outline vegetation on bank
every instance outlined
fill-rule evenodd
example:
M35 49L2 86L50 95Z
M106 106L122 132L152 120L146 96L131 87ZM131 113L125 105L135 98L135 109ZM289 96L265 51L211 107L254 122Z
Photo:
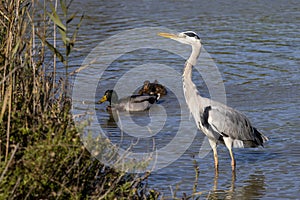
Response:
M82 18L68 13L70 2L65 0L58 2L61 15L57 14L56 2L42 4L38 1L10 0L0 0L0 7L0 137L0 199L118 199L122 198L137 199L156 199L158 195L157 191L149 190L144 182L148 175L138 176L118 172L106 167L90 155L81 142L78 132L75 127L70 113L71 101L68 95L68 61L75 43ZM64 77L58 77L56 66L58 62L64 67L66 72ZM69 32L69 27L73 22L73 32ZM55 31L60 34L56 39Z

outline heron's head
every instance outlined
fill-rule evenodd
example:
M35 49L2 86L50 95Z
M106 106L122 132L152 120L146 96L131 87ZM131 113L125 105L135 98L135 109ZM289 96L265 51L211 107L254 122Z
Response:
M195 32L191 31L185 31L187 32L182 32L178 34L164 33L158 33L158 35L164 37L169 38L175 40L184 44L194 45L196 44L200 44L201 41L200 38Z

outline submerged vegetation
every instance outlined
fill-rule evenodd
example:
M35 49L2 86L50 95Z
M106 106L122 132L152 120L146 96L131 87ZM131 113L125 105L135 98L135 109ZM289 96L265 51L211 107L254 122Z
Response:
M37 1L12 0L2 0L0 4L0 133L0 199L112 199L116 198L145 199L156 199L158 195L156 191L148 190L143 182L149 174L142 176L129 175L125 173L117 172L110 168L106 167L90 155L81 142L79 134L75 127L70 113L71 101L68 95L68 60L72 52L72 48L75 44L76 36L83 18L72 13L68 13L70 2L63 0L59 2L41 4ZM65 76L58 76L56 63L65 68Z

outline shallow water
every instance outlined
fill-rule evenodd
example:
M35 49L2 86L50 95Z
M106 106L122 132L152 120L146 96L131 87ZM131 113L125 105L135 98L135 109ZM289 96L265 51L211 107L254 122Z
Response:
M101 42L103 49L111 55L115 53L116 57L102 74L96 75L99 79L94 86L96 93L89 94L88 88L82 90L82 95L87 97L84 103L88 108L94 108L94 104L107 89L127 87L129 91L136 91L146 78L152 81L156 79L167 86L169 93L160 100L150 111L133 114L122 114L122 127L132 122L141 128L126 131L122 131L106 111L104 104L95 106L96 119L108 138L114 143L125 149L129 148L134 140L135 144L131 151L141 153L151 152L155 149L162 150L174 139L181 141L170 147L170 151L180 157L170 164L153 172L148 181L149 187L161 190L161 196L175 196L182 197L184 193L191 195L195 186L194 160L199 168L199 176L195 190L199 197L215 199L297 199L300 191L299 163L300 147L300 127L299 122L300 90L300 34L299 30L300 10L298 1L225 1L202 2L194 1L130 1L122 2L113 0L107 1L88 0L90 1L74 1L72 9L84 12L86 17L81 27L71 70L77 69L94 48ZM189 55L189 48L169 40L157 37L159 45L174 44L174 51L186 52L183 58L172 52L166 51L159 46L155 48L149 44L157 44L155 33L147 33L143 35L135 36L134 31L124 32L136 28L143 28L149 31L150 26L157 30L171 29L177 32L192 30L200 34L203 46L215 63L225 86L227 104L243 112L251 119L252 123L270 139L263 148L253 149L235 149L237 164L236 176L232 177L228 152L224 146L219 147L220 172L217 178L214 173L212 152L203 158L197 156L204 138L200 130L194 133L195 125L187 111L181 88L181 75L184 59ZM194 70L193 79L202 95L208 97L213 95L204 71L208 69L199 61L200 71ZM79 72L88 86L95 74L95 70L83 70ZM104 52L99 48L99 58L90 68L97 69L106 63ZM140 41L150 45L146 47L124 51L130 49L135 41L138 46ZM99 135L100 127L91 127L92 131ZM136 37L141 40L132 41L123 39ZM120 50L116 44L118 39L122 41ZM160 127L159 131L146 128L148 127ZM163 155L171 160L174 155ZM114 38L118 34L125 38ZM180 131L189 135L177 134ZM165 64L173 69L164 68ZM181 152L187 145L188 149ZM147 38L147 34L152 36Z

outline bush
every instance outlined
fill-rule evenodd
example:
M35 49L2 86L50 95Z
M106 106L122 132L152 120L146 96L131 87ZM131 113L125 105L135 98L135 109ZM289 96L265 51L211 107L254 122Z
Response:
M61 9L66 19L61 21L53 5L39 5L33 0L31 2L20 0L13 1L9 0L3 0L0 4L0 126L0 199L55 199L84 199L97 198L110 199L114 198L149 199L155 199L159 195L156 191L148 190L143 182L150 174L146 174L142 177L118 172L106 167L97 160L91 157L80 141L78 132L75 127L70 114L71 101L67 94L68 78L67 68L68 64L68 58L74 45L80 22L69 40L68 25L76 16L72 14L68 19L68 2L60 0ZM56 48L56 38L48 40L48 35L54 32L49 27L51 22L55 24L54 29L58 28L61 35L63 53ZM56 81L56 58L61 61L66 69L66 74L60 81ZM45 57L52 53L54 60L46 61ZM52 70L45 68L53 62ZM46 11L45 7L51 7L50 11ZM44 12L40 12L42 6ZM39 20L35 21L38 16Z

